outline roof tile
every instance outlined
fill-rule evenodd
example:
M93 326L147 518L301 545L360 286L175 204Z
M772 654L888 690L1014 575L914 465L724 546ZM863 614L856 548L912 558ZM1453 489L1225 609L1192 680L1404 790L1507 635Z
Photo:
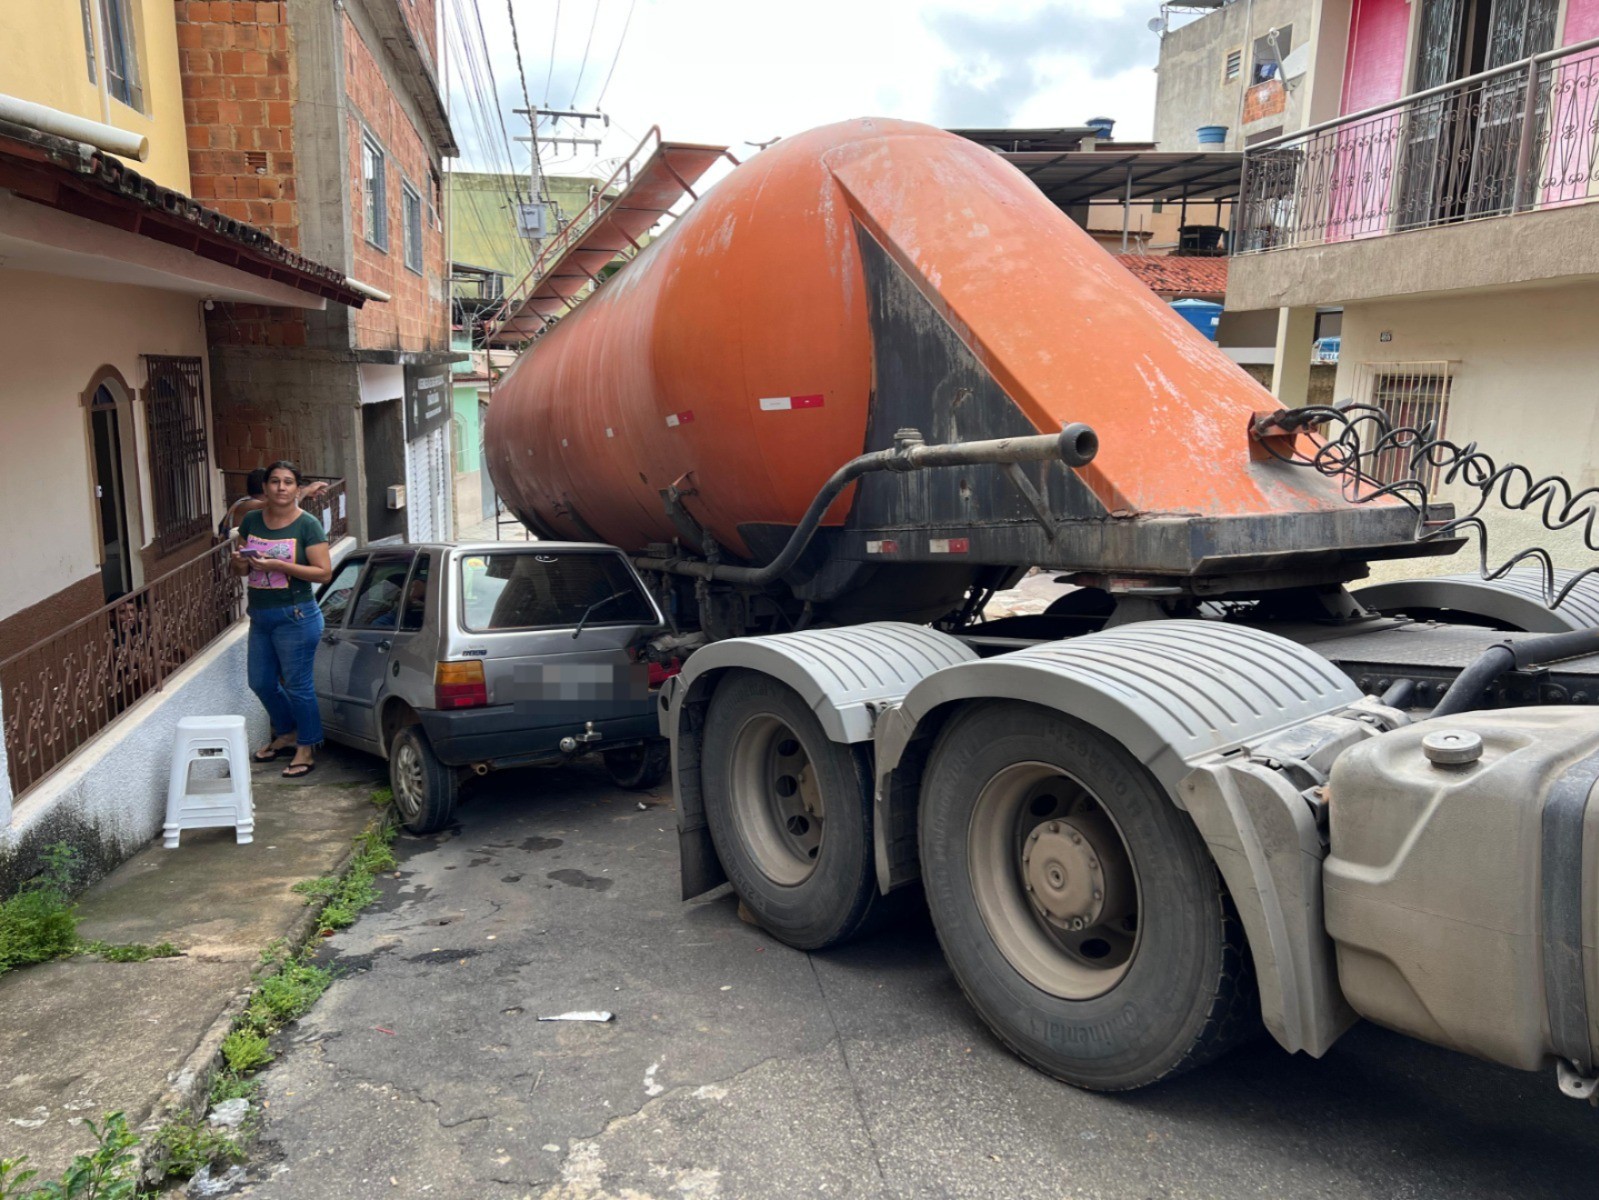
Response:
M1228 260L1224 257L1151 256L1147 255L1120 254L1115 256L1118 262L1164 299L1203 298L1219 300L1226 291Z

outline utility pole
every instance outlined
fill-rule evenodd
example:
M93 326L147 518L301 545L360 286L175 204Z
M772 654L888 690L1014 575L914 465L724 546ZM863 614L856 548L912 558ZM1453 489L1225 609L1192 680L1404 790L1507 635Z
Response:
M588 145L597 149L601 143L601 138L555 137L541 138L538 131L539 122L546 118L556 121L578 121L580 132L585 131L589 120L599 122L602 129L609 127L609 115L595 111L546 109L531 106L520 108L513 108L513 112L527 118L530 131L529 137L517 137L516 141L531 144L530 180L535 203L544 205L545 218L553 216L556 226L560 223L560 212L550 213L553 203L548 200L543 182L541 146L546 143L553 145L568 144L573 146ZM541 227L548 227L547 221L541 223Z

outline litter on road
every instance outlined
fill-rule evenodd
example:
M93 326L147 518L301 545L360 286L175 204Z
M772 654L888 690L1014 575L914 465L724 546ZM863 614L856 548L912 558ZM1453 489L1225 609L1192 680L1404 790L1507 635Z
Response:
M614 1014L609 1011L577 1011L548 1016L539 1016L538 1021L565 1021L603 1023L613 1021Z

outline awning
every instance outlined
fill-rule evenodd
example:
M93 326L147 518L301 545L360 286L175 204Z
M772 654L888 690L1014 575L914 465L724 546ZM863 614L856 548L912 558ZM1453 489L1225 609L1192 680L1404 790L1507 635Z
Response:
M1212 152L1115 151L1103 148L1092 151L999 151L1005 159L1031 178L1044 194L1059 207L1069 208L1085 204L1158 201L1170 203L1235 200L1242 184L1242 153Z
M0 255L10 268L166 288L218 299L317 308L332 300L358 309L368 300L340 272L296 254L259 229L204 207L187 195L148 180L116 158L84 144L0 120Z
M728 156L727 147L660 141L658 130L652 130L626 165L604 185L586 210L545 246L526 279L507 297L503 312L488 331L489 345L517 345L532 339L548 322L577 303L589 288L599 286L600 273L618 258L637 255L651 229L685 196L695 197L693 187L715 163Z

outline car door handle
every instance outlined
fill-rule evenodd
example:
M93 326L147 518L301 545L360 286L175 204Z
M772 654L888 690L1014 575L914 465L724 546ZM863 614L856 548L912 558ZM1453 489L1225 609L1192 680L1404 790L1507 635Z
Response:
M392 648L392 641L385 639L376 643L376 649L381 652L389 652Z
M340 639L337 635L331 634L325 634L321 639L325 644L334 645L339 643Z

